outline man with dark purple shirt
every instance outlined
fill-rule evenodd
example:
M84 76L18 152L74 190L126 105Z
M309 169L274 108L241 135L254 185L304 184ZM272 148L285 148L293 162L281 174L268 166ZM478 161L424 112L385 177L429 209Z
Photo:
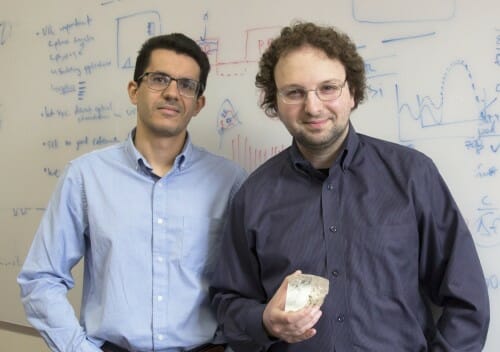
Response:
M294 139L292 146L266 162L250 176L235 197L226 229L219 263L212 282L211 295L219 324L234 351L342 351L480 351L485 343L489 322L489 305L486 285L472 237L443 179L430 159L418 151L357 133L350 121L350 114L365 97L366 80L363 61L351 40L333 27L324 27L309 23L298 23L283 29L261 58L256 84L263 92L262 106L268 116L278 116ZM290 312L284 310L288 276L297 271L326 277L330 282L329 292L322 306L313 306ZM433 317L431 303L441 308L440 316Z

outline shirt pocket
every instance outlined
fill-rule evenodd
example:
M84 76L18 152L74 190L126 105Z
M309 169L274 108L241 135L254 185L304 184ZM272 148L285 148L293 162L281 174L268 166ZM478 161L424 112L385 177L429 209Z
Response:
M222 235L222 219L203 217L184 217L183 224L182 249L181 266L188 270L200 273L207 273L213 271L219 252Z

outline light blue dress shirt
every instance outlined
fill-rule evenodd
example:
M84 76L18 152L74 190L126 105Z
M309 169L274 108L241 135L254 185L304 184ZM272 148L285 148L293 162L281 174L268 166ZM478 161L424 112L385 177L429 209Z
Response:
M69 163L54 192L18 278L23 303L30 323L39 330L52 351L99 351L103 342L108 341L133 351L177 351L211 341L216 329L216 322L207 295L209 278L219 251L220 236L229 201L246 176L246 172L234 163L193 145L188 137L182 152L178 155L170 172L161 179L154 175L149 164L133 145L133 130L131 136L123 143L86 154ZM66 297L67 291L76 285L70 271L84 257L84 279L80 321L76 317L72 307Z

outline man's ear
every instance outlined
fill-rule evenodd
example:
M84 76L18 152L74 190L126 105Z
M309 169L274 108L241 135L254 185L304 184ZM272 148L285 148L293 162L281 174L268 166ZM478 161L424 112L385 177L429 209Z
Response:
M138 83L134 81L130 81L128 84L128 92L129 98L132 104L136 105L137 103L137 93L139 86L138 88Z
M206 101L206 99L204 95L200 95L196 100L196 108L194 113L193 116L196 116L202 109L205 105Z

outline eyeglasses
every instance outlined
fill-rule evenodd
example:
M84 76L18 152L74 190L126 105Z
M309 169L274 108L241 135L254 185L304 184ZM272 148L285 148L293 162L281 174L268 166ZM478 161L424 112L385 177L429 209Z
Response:
M342 83L335 81L329 81L321 83L317 88L313 89L306 89L302 87L296 86L291 86L283 88L278 91L278 95L280 96L282 102L286 104L301 104L305 102L307 98L309 92L314 91L316 95L320 100L325 101L332 101L338 99L342 93L342 88L346 85L347 79Z
M174 78L164 73L160 72L145 72L137 79L137 83L138 82L145 78L146 83L149 88L156 91L162 91L166 89L170 85L172 81L177 81L177 89L180 95L190 98L197 96L203 84L195 80L186 78Z

